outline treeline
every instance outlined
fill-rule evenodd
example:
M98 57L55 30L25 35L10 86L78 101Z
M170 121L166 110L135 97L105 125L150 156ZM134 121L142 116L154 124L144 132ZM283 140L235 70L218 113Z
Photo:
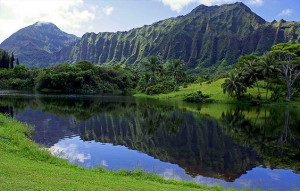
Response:
M96 66L86 61L81 61L73 65L66 63L57 65L52 67L41 69L37 67L32 69L28 69L23 65L16 66L12 69L0 69L0 88L3 89L33 90L50 93L52 92L61 93L92 94L101 93L107 93L120 94L135 88L137 84L136 76L135 73L131 72L120 67L104 67Z
M250 88L256 88L258 93L257 99L260 101L263 100L266 102L270 101L277 101L284 97L287 102L294 98L299 96L300 82L300 43L282 43L272 47L272 50L259 57L252 54L243 56L240 57L234 71L230 72L229 76L222 85L224 93L228 93L229 95L238 99L242 99ZM266 92L265 97L262 97L261 89L264 88ZM271 98L269 95L272 91Z
M150 95L165 93L167 93L178 90L180 84L187 80L188 76L184 73L184 64L179 60L174 60L171 62L164 63L157 57L153 56L149 58L149 62L144 65L144 71L140 72L140 76L137 88L137 90L143 93Z
M11 56L9 56L9 54L5 51L1 49L0 50L0 68L7 68L5 69L12 68L10 69L14 68L14 62L16 61L16 65L19 65L19 61L17 57L17 59L15 59L13 52Z

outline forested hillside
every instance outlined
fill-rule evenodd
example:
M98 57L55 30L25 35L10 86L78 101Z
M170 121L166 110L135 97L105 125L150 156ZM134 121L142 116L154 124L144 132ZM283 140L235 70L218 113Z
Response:
M88 60L95 64L130 64L139 65L152 55L160 56L165 61L175 59L180 59L184 61L192 72L214 72L218 70L223 70L230 65L235 64L240 55L248 54L253 52L261 54L270 49L272 45L282 42L293 40L300 41L300 22L287 22L283 20L276 22L269 23L251 11L247 6L242 3L236 3L234 4L208 7L202 5L196 8L190 13L184 16L180 16L176 18L172 18L126 32L106 33L87 33L74 45L64 48L54 56L53 61L59 63L64 62L75 63L80 60Z
M268 22L253 12L247 6L242 3L236 3L225 5L207 7L209 6L200 5L187 15L160 21L150 25L124 32L119 32L87 33L80 39L73 35L68 34L62 31L53 24L38 22L19 31L3 42L0 47L10 53L13 52L19 58L21 63L29 67L37 66L44 67L60 63L67 63L74 64L81 60L91 61L93 64L110 65L133 65L138 67L143 65L147 61L150 56L157 56L164 62L170 61L174 59L179 59L185 63L189 73L217 73L231 68L232 65L237 63L238 56L253 53L260 55L269 50L273 45L284 42L293 41L300 41L300 22L289 22L282 20L278 21Z

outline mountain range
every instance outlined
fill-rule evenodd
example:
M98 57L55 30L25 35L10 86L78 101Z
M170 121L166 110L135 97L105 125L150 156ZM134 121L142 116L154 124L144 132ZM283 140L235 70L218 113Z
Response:
M15 56L18 57L21 62L29 67L38 66L42 67L47 66L51 63L51 58L54 53L60 51L62 48L73 44L80 39L74 35L68 34L62 31L55 25L51 23L41 22L37 22L33 24L22 29L21 29L12 35L1 43L0 48L5 50L10 53L14 52Z
M46 66L57 63L63 63L67 62L73 64L80 60L87 60L95 64L112 65L116 64L127 65L132 65L137 68L147 61L148 57L153 55L158 56L164 61L169 61L173 59L179 59L183 61L190 72L203 73L211 73L226 69L237 62L237 58L241 55L253 53L260 55L269 50L272 45L283 42L294 41L300 42L300 22L289 22L282 20L278 21L268 22L253 12L244 3L235 3L218 6L207 6L201 5L197 7L190 13L186 15L168 19L128 31L122 32L114 32L88 33L84 34L81 39L63 32L58 29L55 25L48 23L36 23L17 32L10 37L1 44L0 48L16 54L20 58L21 62L29 66Z

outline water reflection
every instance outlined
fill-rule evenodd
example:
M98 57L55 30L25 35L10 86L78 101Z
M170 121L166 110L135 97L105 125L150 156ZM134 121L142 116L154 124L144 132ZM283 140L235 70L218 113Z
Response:
M179 103L161 102L122 97L111 98L107 97L66 97L21 95L23 96L0 96L0 109L5 108L20 121L24 121L36 125L35 136L35 141L50 148L60 156L73 162L89 168L99 166L112 170L125 169L131 170L138 168L162 175L167 178L187 179L208 185L220 184L231 187L244 188L275 188L279 190L286 190L300 187L299 169L300 165L300 147L299 110L295 109L273 108L256 108L214 104L199 106L189 104L185 105ZM11 112L13 107L15 112Z
M286 109L285 111L278 108L268 110L264 107L263 116L265 117L259 118L262 112L261 108L258 109L256 118L247 118L245 112L238 109L228 111L222 115L221 121L225 129L226 133L232 135L237 143L244 146L253 146L256 152L265 159L265 164L273 168L289 168L294 170L294 173L300 174L300 124L299 111Z

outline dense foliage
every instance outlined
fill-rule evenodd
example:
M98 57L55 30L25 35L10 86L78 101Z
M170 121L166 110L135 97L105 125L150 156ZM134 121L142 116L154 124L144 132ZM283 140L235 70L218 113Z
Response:
M273 46L271 51L267 52L263 56L259 57L252 55L246 55L239 58L239 62L236 66L235 70L231 72L229 78L227 78L222 86L225 94L226 92L231 96L235 97L240 100L247 91L247 88L257 88L258 94L258 100L262 100L261 89L259 82L263 82L266 91L265 102L269 100L269 93L271 89L272 91L271 100L274 101L281 99L281 94L282 90L284 91L286 96L285 100L290 101L293 97L297 97L299 95L300 65L300 44L291 42L292 43L283 43Z
M84 94L105 93L122 93L131 88L135 88L136 81L135 80L135 76L130 72L123 69L119 67L112 68L95 66L89 62L85 61L81 61L73 66L69 64L62 64L52 67L44 69L37 77L35 82L35 86L36 90L41 91L53 91L69 93L80 93Z
M38 68L28 69L23 65L17 65L12 69L4 69L0 70L0 85L1 89L22 89L35 90L43 92L79 93L80 94L110 93L119 94L124 93L128 90L135 88L137 81L133 73L119 67L99 67L85 61L81 61L73 66L69 64L60 64L56 66L42 69Z
M154 85L152 85L146 88L146 89L145 93L149 95L159 94L172 92L173 91L175 90L175 83L170 81L163 81L165 82L161 82Z
M11 56L11 58L8 53L9 52L3 51L5 50L0 49L0 68L13 68L14 66L14 62L15 60L13 52Z
M160 94L164 93L163 94L178 90L178 85L186 80L187 78L184 72L183 63L179 60L174 60L170 63L171 62L168 62L164 64L163 63L159 57L155 57L153 56L149 58L148 62L144 65L145 71L144 73L140 73L140 78L137 89L140 91L149 95Z
M236 3L234 4L209 7L201 5L188 14L180 17L167 19L150 25L124 32L108 33L86 33L81 40L55 54L52 61L60 63L64 62L75 63L80 60L88 60L95 64L104 64L111 65L117 63L121 63L125 65L132 65L136 67L143 67L143 63L150 57L154 55L161 54L164 62L179 59L185 62L188 69L187 73L199 73L203 74L212 73L217 73L232 69L231 66L236 63L239 56L255 52L260 55L269 50L273 45L291 40L300 40L300 23L296 22L287 22L283 20L271 23L266 21L251 11L247 6L242 3Z
M11 89L26 90L30 90L34 88L34 80L37 76L40 71L40 69L39 68L35 68L31 70L29 70L23 65L17 65L12 69L0 69L0 88L3 89Z
M208 98L210 97L209 95L205 95L200 91L199 91L195 93L191 93L185 96L183 100L187 102L202 103L209 102Z
M43 67L48 66L54 63L67 63L74 64L81 60L85 60L90 61L94 64L98 64L113 65L117 63L124 65L132 65L135 67L143 67L143 63L150 57L154 55L161 54L164 61L170 61L174 59L179 59L185 62L188 69L187 73L199 73L203 74L212 73L218 73L232 69L232 65L236 64L238 56L254 52L261 55L266 51L270 50L271 46L278 43L287 42L290 40L300 40L300 23L296 22L287 22L283 20L276 22L269 23L251 11L247 6L242 3L236 3L234 4L208 7L202 5L196 8L189 14L175 18L168 19L125 32L117 32L86 33L81 39L63 32L54 25L50 23L36 23L20 30L2 43L0 47L10 52L14 52L27 67L32 67L36 66Z

